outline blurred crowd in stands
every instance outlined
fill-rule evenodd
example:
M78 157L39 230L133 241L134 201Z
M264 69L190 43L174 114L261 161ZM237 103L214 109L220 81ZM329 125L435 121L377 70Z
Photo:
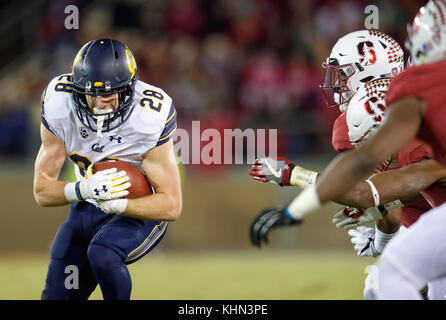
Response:
M69 72L76 53L83 44L93 39L104 37L114 38L126 43L135 55L141 80L162 88L173 98L178 114L178 127L188 129L193 120L201 120L201 128L274 128L278 129L279 154L288 155L329 151L332 123L340 111L325 108L318 86L322 80L323 71L321 64L330 53L331 48L339 37L354 30L364 29L365 8L371 1L358 0L196 0L100 1L72 0L68 1L54 1L48 4L47 15L39 18L39 24L35 31L35 45L28 48L20 61L0 72L0 154L4 157L13 155L34 157L35 148L40 142L38 132L40 121L40 96L46 85L54 76ZM379 29L392 36L403 46L406 34L406 25L425 1L403 0L383 0L372 3L379 8ZM71 4L78 6L80 15L79 30L66 30L64 7Z

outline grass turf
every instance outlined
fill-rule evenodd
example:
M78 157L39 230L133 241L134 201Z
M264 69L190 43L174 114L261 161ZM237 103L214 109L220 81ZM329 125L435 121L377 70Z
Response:
M331 299L338 300L362 299L363 286L366 275L364 269L375 261L370 258L358 258L353 252L297 251L250 250L241 252L214 252L180 253L153 252L129 267L133 282L132 299L148 300L237 300L241 299L254 300L317 300ZM37 256L9 256L0 258L0 299L39 299L44 284L48 261L48 255ZM99 285L89 299L102 299Z

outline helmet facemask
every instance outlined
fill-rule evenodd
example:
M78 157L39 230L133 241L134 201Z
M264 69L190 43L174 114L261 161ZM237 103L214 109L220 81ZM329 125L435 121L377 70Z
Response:
M353 76L357 72L356 67L352 64L339 65L337 59L332 58L328 58L328 62L324 62L321 66L325 69L324 78L324 82L320 86L325 104L328 108L337 107L343 112L347 107L350 100L354 93L348 86L349 78Z
M97 137L102 137L102 132L107 132L114 129L127 120L133 108L134 104L133 98L134 94L134 89L136 82L136 76L129 84L123 87L111 89L106 81L104 89L91 88L91 83L87 82L86 88L82 88L73 83L73 96L76 108L76 112L81 122L87 127L94 132L97 132ZM100 110L95 108L92 110L88 105L86 95L97 96L107 96L118 93L118 106L113 110Z

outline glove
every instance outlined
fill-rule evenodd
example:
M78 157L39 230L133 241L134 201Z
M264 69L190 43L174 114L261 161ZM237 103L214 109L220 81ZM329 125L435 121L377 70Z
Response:
M375 242L375 228L361 226L356 229L357 230L353 229L348 231L348 235L351 236L351 241L353 245L354 243L354 248L357 252L358 256L364 256L377 257L382 253L376 249Z
M128 192L127 190L131 185L125 171L119 171L118 173L116 168L112 168L96 172L95 174L91 173L93 164L87 168L85 178L80 181L79 190L83 199L106 200L121 198L127 196Z
M111 214L121 214L126 211L125 210L127 206L128 202L128 199L115 199L111 200L98 200L98 205L100 209L106 213Z
M346 229L352 229L369 223L383 218L386 213L387 213L383 207L372 207L365 210L359 209L358 208L344 207L336 212L332 220L335 225L339 228L343 227Z
M116 168L112 168L96 172L95 174L91 173L93 164L87 168L87 172L85 177L79 181L66 184L64 188L64 194L67 200L70 202L80 201L89 199L100 200L108 200L115 199L127 196L128 192L127 190L131 185L125 171L119 171L118 173Z
M271 182L277 184L281 186L290 186L291 173L295 165L284 158L259 158L261 159L256 159L249 172L249 173L253 178L254 180L264 182Z
M251 243L255 246L260 247L262 242L268 243L268 238L267 236L270 229L275 228L279 226L292 225L300 224L303 221L299 219L294 219L287 216L285 212L286 207L275 207L277 208L266 209L261 212L252 222L250 228L250 235Z

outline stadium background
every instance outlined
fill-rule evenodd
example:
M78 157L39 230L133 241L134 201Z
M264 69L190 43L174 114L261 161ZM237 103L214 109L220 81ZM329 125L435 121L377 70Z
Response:
M178 115L178 127L189 130L193 120L200 120L201 129L215 128L221 131L225 128L273 128L278 130L278 153L308 168L321 170L334 155L330 145L332 123L339 113L325 108L318 88L323 72L320 66L339 37L354 30L364 29L365 7L371 4L379 8L379 29L393 37L403 46L406 34L406 25L425 1L402 0L382 1L203 0L53 1L37 0L33 2L18 0L0 3L0 186L0 299L38 299L43 286L48 260L48 250L59 225L66 218L67 208L39 208L34 201L32 191L33 162L39 148L40 96L48 81L56 75L69 71L76 52L85 42L102 37L111 37L126 43L136 57L141 79L164 89L174 100ZM260 251L249 244L248 229L251 219L263 208L290 200L299 190L254 183L248 175L249 164L241 165L183 165L183 213L179 220L170 224L166 237L155 250L130 268L133 275L133 299L360 299L367 266L374 260L356 257L345 231L336 229L331 222L332 213L340 206L332 204L308 218L300 228L286 228L279 232L272 232L269 245ZM67 30L64 26L66 5L76 5L79 9L79 30ZM68 162L62 175L69 178L71 166ZM102 298L97 289L92 298Z

